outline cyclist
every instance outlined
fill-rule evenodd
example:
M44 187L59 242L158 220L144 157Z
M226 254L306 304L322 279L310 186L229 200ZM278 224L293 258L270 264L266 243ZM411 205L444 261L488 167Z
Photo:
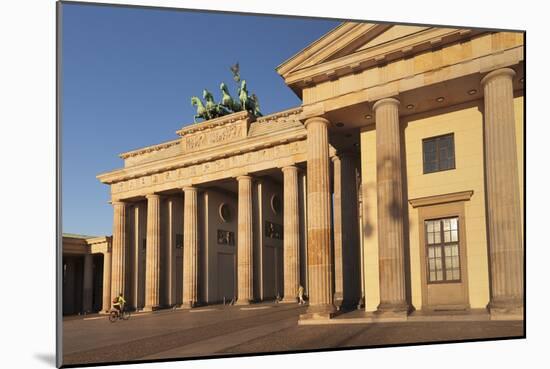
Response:
M123 297L122 293L119 293L119 295L113 299L113 308L115 308L118 312L119 316L123 315L122 314L123 309L126 302L124 298Z

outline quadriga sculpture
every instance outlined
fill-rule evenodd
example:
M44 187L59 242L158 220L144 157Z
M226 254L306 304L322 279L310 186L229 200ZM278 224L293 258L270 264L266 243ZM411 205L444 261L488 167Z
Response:
M194 95L191 99L191 103L192 105L197 107L197 112L194 116L194 123L197 123L197 118L202 118L203 120L207 120L211 118L208 114L207 110L204 105L201 99Z
M249 95L246 82L245 80L240 80L240 76L238 73L238 63L230 69L233 72L235 81L240 84L237 90L238 99L234 99L230 94L227 85L222 82L220 86L222 97L219 103L215 102L212 93L205 89L203 91L203 96L205 103L195 95L191 99L192 105L196 107L197 111L194 117L195 124L198 119L208 120L229 114L245 110L257 117L262 116L259 106L258 97L254 94Z
M234 112L241 111L241 106L240 102L233 99L230 94L227 86L223 81L220 85L220 89L222 93L222 98L220 104L228 110Z

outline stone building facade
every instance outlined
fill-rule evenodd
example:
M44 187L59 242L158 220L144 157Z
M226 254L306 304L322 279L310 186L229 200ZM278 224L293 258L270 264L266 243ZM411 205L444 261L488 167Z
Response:
M97 237L73 234L62 234L62 263L63 315L86 314L101 311L104 306L110 306L110 295L111 247L112 237Z
M98 176L99 181L110 186L114 213L110 294L123 293L133 308L149 310L172 306L191 307L233 300L239 305L275 298L294 303L299 285L304 285L309 301L308 312L301 319L329 319L338 311L359 306L378 317L405 318L413 310L467 309L488 308L494 318L522 318L524 288L523 181L524 34L515 32L345 22L277 67L277 71L303 102L299 107L255 119L245 111L183 127L174 140L121 154L124 167Z

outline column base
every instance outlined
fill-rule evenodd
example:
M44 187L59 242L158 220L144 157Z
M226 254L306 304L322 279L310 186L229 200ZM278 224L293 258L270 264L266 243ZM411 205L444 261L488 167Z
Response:
M191 309L199 306L198 302L190 301L188 302L183 302L180 306L181 309Z
M408 315L411 310L411 306L404 302L402 303L380 303L377 309L374 313L375 316L380 319L399 320L407 320Z
M249 305L253 303L253 300L245 299L238 299L235 303L235 305L239 305L241 306L245 305Z
M345 297L341 296L335 296L334 300L334 304L335 306L337 311L347 312L361 308L360 307L360 300L359 298L351 299L346 299Z
M486 308L489 310L491 316L491 320L524 320L524 312L523 299L512 298L510 299L500 299L491 301Z
M331 304L323 304L321 305L309 305L305 314L301 314L299 318L300 321L309 320L327 320L331 319L340 314L337 310L335 305Z

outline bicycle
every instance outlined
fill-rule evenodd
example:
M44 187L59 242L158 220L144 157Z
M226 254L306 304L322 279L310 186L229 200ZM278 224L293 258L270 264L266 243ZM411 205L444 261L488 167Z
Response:
M118 320L128 320L130 317L130 312L123 309L122 308L122 313L119 313L119 311L120 310L112 308L109 315L109 321L112 323Z

